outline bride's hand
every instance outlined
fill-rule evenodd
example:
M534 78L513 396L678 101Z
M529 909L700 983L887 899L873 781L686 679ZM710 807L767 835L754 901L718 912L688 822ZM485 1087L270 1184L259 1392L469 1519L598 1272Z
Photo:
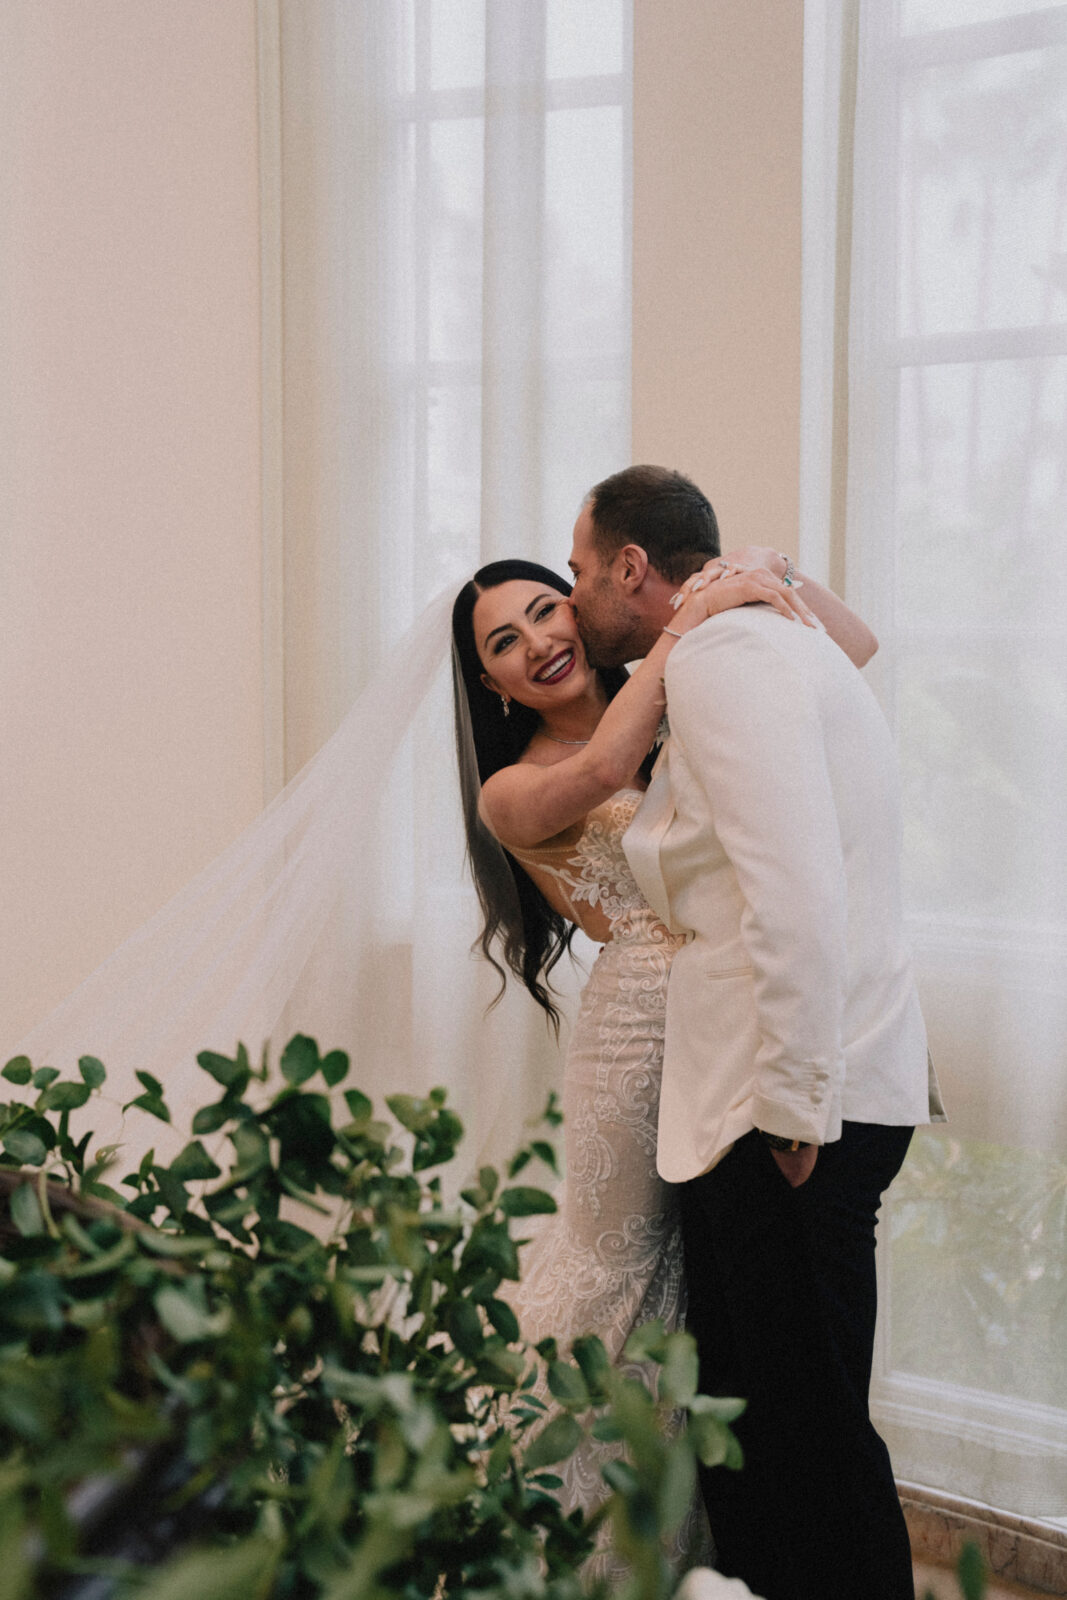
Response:
M683 632L721 611L746 604L769 603L786 616L816 628L820 626L814 614L797 593L796 587L787 585L764 566L744 567L726 558L715 558L687 580L672 599L678 631Z

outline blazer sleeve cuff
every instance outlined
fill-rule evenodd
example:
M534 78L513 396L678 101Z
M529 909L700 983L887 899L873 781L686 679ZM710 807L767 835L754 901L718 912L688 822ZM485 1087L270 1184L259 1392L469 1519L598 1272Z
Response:
M841 1135L841 1121L838 1096L829 1096L825 1105L804 1107L794 1101L786 1102L757 1093L752 1097L751 1112L754 1126L761 1131L809 1144L819 1145L835 1141Z

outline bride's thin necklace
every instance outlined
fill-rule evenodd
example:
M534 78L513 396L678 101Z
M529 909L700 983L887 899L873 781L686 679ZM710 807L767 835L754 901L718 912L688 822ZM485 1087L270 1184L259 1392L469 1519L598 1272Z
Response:
M577 739L564 739L550 734L545 729L540 730L542 736L554 742L565 745L586 745L591 741L588 739L581 740Z

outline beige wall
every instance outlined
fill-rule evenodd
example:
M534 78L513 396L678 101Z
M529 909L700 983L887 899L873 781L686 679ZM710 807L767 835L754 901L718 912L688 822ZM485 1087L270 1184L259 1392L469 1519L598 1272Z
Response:
M259 201L256 0L4 0L0 8L0 355L6 379L0 387L0 887L0 1050L67 990L258 811L263 789L260 438ZM634 455L688 469L713 495L729 542L757 539L792 548L795 535L799 385L801 0L635 0Z
M0 11L0 164L3 405L0 465L0 749L0 1047L9 1042L228 840L261 803L262 775L259 495L259 297L255 3L251 0L5 0Z
M803 0L635 0L633 415L633 457L686 470L707 491L717 509L725 543L766 542L795 552L798 502L800 360L801 147Z

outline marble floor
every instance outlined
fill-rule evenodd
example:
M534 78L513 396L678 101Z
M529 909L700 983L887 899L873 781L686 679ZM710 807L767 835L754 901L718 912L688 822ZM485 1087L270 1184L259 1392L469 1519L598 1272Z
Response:
M914 1568L917 1600L924 1600L928 1590L934 1595L936 1600L960 1600L960 1591L953 1572L943 1567L916 1561ZM1040 1600L1039 1592L993 1578L986 1592L986 1600L1017 1600L1021 1597L1028 1597L1032 1600Z

